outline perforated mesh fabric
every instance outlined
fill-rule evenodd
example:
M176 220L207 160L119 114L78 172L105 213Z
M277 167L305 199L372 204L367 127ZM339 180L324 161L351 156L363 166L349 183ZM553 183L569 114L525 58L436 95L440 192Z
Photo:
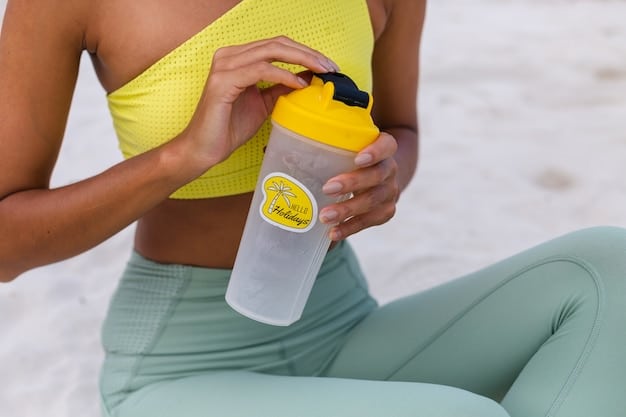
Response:
M102 334L103 344L108 352L123 354L145 354L152 348L151 344L158 335L165 317L169 315L176 304L179 296L189 281L189 276L184 266L174 264L170 265L167 271L154 268L149 269L144 267L138 261L130 261L128 268L129 274L133 274L133 279L123 280L118 288L111 301L111 312L105 321ZM139 259L139 255L133 254L134 259ZM120 322L126 325L121 327ZM113 308L120 305L119 309Z
M159 146L179 134L190 121L203 90L214 53L219 47L243 43L281 35L285 35L321 51L338 63L342 71L348 75L364 90L371 90L371 60L373 37L366 0L244 0L218 19L158 61L137 77L117 90L108 95L108 102L124 158L129 158ZM171 197L179 199L207 198L245 193L254 189L270 131L270 123L266 121L255 136L231 155L227 160L213 167L200 177L175 192ZM292 71L301 71L301 67L285 66Z

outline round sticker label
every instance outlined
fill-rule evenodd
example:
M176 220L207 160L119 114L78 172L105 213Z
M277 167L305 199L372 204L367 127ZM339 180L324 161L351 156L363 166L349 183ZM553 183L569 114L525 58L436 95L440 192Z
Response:
M317 205L315 199L312 194L304 185L294 178L284 173L276 172L267 175L262 182L263 200L259 208L262 219L273 225L285 230L299 233L303 233L311 229L316 222L317 216Z

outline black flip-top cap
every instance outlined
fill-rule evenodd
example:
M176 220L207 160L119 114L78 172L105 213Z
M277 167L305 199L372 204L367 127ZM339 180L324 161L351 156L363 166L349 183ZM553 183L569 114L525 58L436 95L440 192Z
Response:
M325 83L330 82L334 84L334 90L333 99L344 103L350 106L354 106L364 108L368 108L370 98L368 93L360 90L354 81L345 74L336 72L329 72L327 73L316 73L315 75Z

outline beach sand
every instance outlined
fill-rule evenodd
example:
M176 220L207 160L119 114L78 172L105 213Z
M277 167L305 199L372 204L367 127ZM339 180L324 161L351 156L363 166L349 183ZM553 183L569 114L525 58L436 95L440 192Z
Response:
M429 4L423 47L420 98L421 159L418 174L401 198L396 217L384 226L370 229L351 239L370 281L372 293L383 303L458 277L545 240L576 229L603 224L626 226L626 178L622 176L626 152L626 52L625 1L437 0ZM132 226L96 248L70 260L28 272L14 282L0 286L0 416L51 417L98 416L97 378L101 359L100 326L116 282L131 249ZM96 173L121 160L102 92L85 57L63 147L53 179L53 186L66 185Z

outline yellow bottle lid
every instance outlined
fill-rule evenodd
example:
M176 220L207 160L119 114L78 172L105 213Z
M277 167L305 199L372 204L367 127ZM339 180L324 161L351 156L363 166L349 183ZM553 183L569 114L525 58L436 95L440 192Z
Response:
M314 74L309 86L279 97L272 113L272 120L282 126L300 135L325 144L350 151L358 152L377 139L380 130L375 126L371 117L371 110L373 101L370 94L359 90L355 83L346 75L338 73Z

